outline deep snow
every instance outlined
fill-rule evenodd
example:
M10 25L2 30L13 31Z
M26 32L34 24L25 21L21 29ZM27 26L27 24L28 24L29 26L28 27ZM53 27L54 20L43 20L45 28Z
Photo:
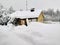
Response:
M11 24L9 24L6 26L1 26L0 24L0 45L60 45L60 24L46 24L38 22L33 22L29 23L27 27L25 25L19 26L15 26Z

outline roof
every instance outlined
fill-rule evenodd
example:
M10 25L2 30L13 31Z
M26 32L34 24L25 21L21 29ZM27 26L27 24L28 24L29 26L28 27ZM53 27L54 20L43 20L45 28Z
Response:
M14 18L12 17L19 18L31 18L38 17L41 12L41 10L35 10L34 12L28 11L17 11L12 14L10 14L10 18L11 17Z

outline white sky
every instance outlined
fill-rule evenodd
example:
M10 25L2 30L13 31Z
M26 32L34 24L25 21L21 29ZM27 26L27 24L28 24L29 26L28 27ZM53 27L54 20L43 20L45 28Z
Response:
M60 8L60 4L59 6L60 2L60 0L28 0L27 1L28 1L28 9L33 8L31 7L38 9L45 9L52 8L56 8L54 9ZM0 0L0 3L4 5L4 7L9 8L10 6L14 6L12 7L16 10L22 9L26 9L25 4L26 6L26 2L25 3L26 0L5 0Z

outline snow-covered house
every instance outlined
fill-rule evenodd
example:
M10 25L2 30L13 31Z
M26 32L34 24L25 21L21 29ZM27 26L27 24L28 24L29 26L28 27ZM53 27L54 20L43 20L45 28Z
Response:
M17 23L20 24L28 24L29 23L29 19L32 19L30 20L35 19L37 20L35 21L39 21L42 22L44 17L43 16L43 12L40 11L42 10L35 10L34 12L28 11L17 11L10 15L9 14L10 17L18 20ZM40 15L40 13L41 13L41 14ZM12 20L12 19L11 18L11 20Z
M46 23L44 22L50 23L52 20L54 22L59 20L60 16L59 18L59 15L55 15L53 11L49 11L45 12L41 10L35 10L34 12L28 11L17 11L9 15L11 17L11 21L12 19L15 20L11 22L13 22L13 24L23 25L25 25L23 24L28 25L29 22L30 24L30 21L36 22L41 22ZM52 12L53 12L53 13L52 14ZM35 18L35 21L34 20Z

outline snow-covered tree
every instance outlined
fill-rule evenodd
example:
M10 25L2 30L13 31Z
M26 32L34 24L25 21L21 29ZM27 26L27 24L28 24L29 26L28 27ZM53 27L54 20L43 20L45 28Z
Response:
M8 13L11 14L14 12L15 12L15 11L12 6L8 9Z
M49 21L58 21L59 23L60 19L60 11L58 9L55 13L53 9L48 9L46 12L45 10L43 11L45 16L44 15L44 20Z
M4 8L4 7L0 2L0 10Z
M10 19L9 18L11 17L7 16L7 9L5 9L3 5L0 4L0 25L8 24L7 23Z

